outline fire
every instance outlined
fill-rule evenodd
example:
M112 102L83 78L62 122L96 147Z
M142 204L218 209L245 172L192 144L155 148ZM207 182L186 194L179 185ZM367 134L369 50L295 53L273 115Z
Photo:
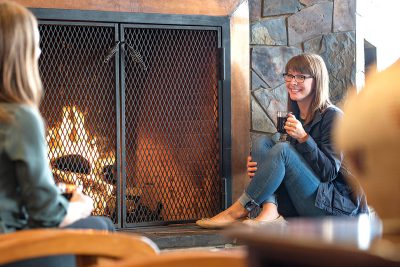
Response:
M49 146L49 158L54 159L64 155L81 155L93 165L97 162L99 155L98 149L96 145L96 137L90 138L84 127L85 121L83 113L78 110L75 106L70 107L63 107L62 112L62 121L60 126L49 129L47 139Z
M90 173L83 173L78 171L64 170L53 168L53 173L57 181L78 185L76 186L83 186L83 192L87 194L93 198L95 204L94 211L94 215L103 215L107 204L112 205L109 201L115 202L114 196L116 189L116 185L108 184L104 179L104 175L103 170L106 165L113 165L115 162L115 155L113 151L99 151L99 147L97 143L97 137L91 135L85 128L85 118L83 113L75 106L65 106L62 110L62 120L60 124L49 129L46 138L49 148L49 157L51 161L58 159L63 156L78 155L82 157L90 163Z

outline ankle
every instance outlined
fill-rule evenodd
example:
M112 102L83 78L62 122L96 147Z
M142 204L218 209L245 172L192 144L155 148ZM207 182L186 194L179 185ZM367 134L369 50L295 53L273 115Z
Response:
M247 216L248 214L248 212L237 210L232 210L228 212L228 215L233 218L236 219L243 218Z
M247 216L249 212L237 201L236 202L231 205L233 206L231 206L226 210L227 214L233 218L237 219L242 218Z

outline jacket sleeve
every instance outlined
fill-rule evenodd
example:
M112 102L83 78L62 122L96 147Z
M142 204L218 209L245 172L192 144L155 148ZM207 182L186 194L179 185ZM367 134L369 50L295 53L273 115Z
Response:
M317 129L311 129L307 141L303 143L297 143L296 146L297 151L302 155L314 171L320 178L322 182L328 182L334 180L337 176L339 172L343 158L343 154L340 152L335 150L332 140L332 132L335 121L339 116L342 116L342 112L338 109L334 108L328 108L322 115L320 123L316 125Z
M29 227L54 227L58 226L65 216L69 204L67 200L60 195L58 190L54 183L53 177L48 163L47 154L47 145L45 141L44 128L42 120L38 112L32 109L26 107L16 115L14 125L15 126L9 137L11 141L6 149L9 156L15 165L16 175L23 206L27 211Z

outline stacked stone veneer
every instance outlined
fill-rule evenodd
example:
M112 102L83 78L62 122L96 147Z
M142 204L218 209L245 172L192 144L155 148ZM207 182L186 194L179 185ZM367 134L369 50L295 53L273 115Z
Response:
M325 59L330 77L330 91L331 99L334 103L339 105L346 96L347 92L355 83L355 74L356 70L355 59L356 51L355 34L356 0L249 0L251 25L251 75L252 79L251 94L251 129L255 138L256 133L276 133L276 110L285 109L287 104L287 94L282 75L286 62L293 56L305 52L312 52L320 55Z

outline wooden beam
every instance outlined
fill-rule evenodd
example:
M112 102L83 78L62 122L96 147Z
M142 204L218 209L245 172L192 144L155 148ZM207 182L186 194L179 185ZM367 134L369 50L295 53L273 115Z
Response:
M27 7L34 8L48 8L67 9L90 10L102 11L125 12L148 13L173 14L201 15L218 16L226 16L232 14L243 0L109 0L105 1L99 0L60 0L56 1L52 0L14 0L17 2Z
M250 76L249 35L249 11L248 2L244 1L232 15L230 20L231 34L231 91L232 117L231 121L232 137L232 194L234 201L241 195L249 180L246 170L246 162L250 149Z

